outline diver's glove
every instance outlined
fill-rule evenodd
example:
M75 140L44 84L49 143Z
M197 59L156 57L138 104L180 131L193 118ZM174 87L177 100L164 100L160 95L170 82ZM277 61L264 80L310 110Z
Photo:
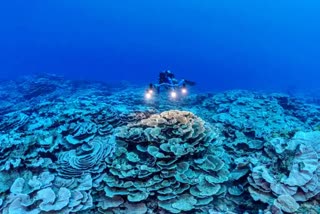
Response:
M196 85L196 82L187 80L185 80L185 84L188 85L192 86Z

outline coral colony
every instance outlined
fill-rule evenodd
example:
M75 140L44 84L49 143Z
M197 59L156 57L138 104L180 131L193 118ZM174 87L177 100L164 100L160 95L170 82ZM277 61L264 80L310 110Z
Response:
M143 89L125 85L111 85L96 83L69 81L55 75L38 75L18 81L3 81L0 86L0 210L2 214L74 213L87 214L100 213L111 214L132 213L136 214L153 213L206 213L210 214L227 213L320 213L320 131L320 108L303 100L283 94L261 93L245 91L231 91L213 94L190 94L178 102L173 102L169 100L146 102L143 96Z

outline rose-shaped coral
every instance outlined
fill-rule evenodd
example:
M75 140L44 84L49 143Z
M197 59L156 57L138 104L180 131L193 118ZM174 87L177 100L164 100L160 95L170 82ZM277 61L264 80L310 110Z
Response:
M311 132L307 133L299 132L290 140L286 140L279 138L274 139L265 145L265 150L270 158L268 165L257 162L256 166L252 168L252 172L248 178L250 184L249 191L251 195L255 200L259 200L270 205L273 210L278 207L281 211L289 212L290 209L279 206L286 203L282 201L289 200L291 201L287 203L294 207L293 212L297 210L299 206L298 202L304 202L314 197L320 193L319 179L320 171L320 166L319 162L320 152L319 146L320 140L320 132Z
M106 183L105 191L106 201L124 202L132 203L130 204L152 202L147 205L150 211L157 212L164 209L172 213L177 213L187 211L194 211L201 208L228 191L225 184L228 178L228 166L223 162L219 156L221 153L221 147L217 146L214 141L219 134L218 129L213 128L207 124L200 118L190 112L182 111L167 111L160 114L156 114L121 128L117 135L117 144L118 148L115 153L115 158L109 161L110 174L104 180ZM108 208L106 207L101 204L101 208Z

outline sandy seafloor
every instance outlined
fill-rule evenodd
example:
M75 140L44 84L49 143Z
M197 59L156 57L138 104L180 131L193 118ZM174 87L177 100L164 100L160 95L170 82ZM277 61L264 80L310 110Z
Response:
M268 93L238 90L215 93L191 93L187 96L173 102L163 94L150 101L146 102L143 95L145 88L138 88L123 83L116 85L105 84L96 82L72 81L53 75L39 75L26 77L16 81L1 81L0 89L0 212L4 214L69 213L124 213L128 214L161 213L320 213L320 131L320 106L306 101L312 100L305 97L301 98L279 93Z

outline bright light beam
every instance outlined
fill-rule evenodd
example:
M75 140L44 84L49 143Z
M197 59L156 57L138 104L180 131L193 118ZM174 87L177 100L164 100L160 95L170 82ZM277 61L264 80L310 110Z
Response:
M145 98L149 100L150 99L152 98L152 93L148 92L145 94Z
M174 91L171 92L171 97L174 98L178 97L177 96L177 93Z

